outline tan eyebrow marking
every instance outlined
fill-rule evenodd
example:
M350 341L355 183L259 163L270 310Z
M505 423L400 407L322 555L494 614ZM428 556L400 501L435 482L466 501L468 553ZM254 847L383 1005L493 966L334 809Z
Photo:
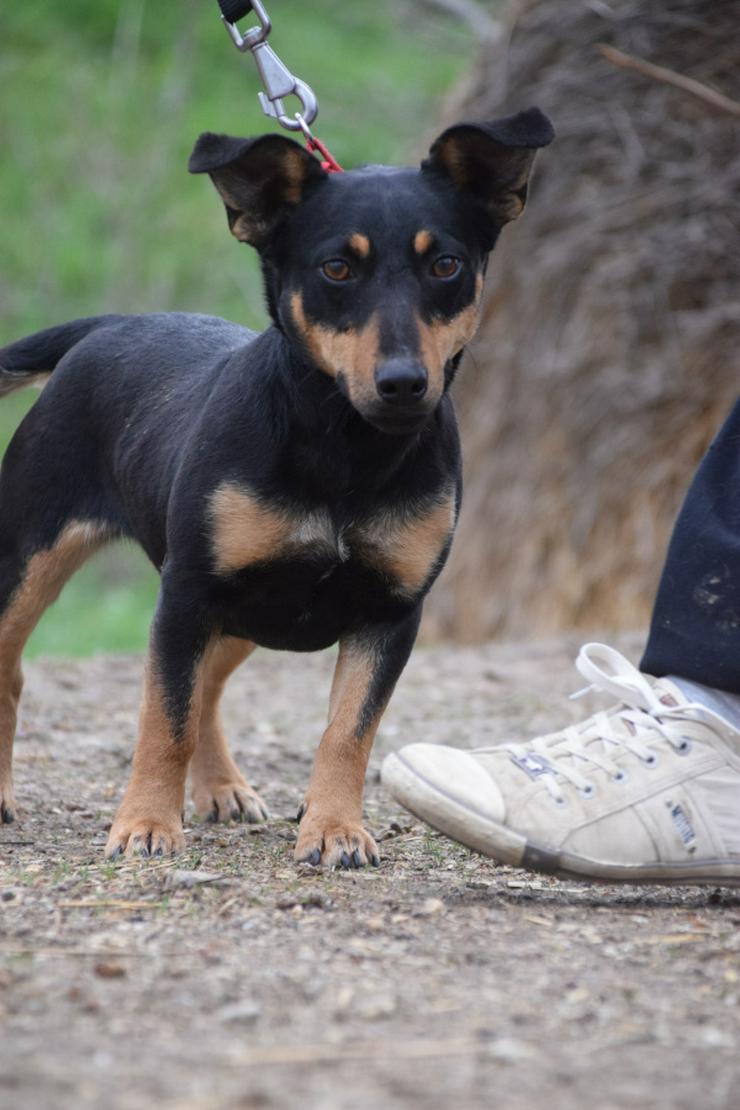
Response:
M434 240L432 233L426 229L421 229L416 234L413 243L416 253L420 255L424 254L431 246Z
M370 252L371 245L369 239L366 235L359 233L353 233L350 237L349 242L349 246L356 254L362 258L367 258Z

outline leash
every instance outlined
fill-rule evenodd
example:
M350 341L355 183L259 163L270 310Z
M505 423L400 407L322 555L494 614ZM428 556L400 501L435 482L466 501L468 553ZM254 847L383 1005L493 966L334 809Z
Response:
M241 53L252 52L264 90L257 95L264 114L275 119L287 130L303 134L308 150L321 156L323 169L328 173L343 172L343 168L333 157L324 143L311 133L311 126L318 114L318 101L310 86L292 74L267 42L273 26L261 0L218 0L222 20L233 43ZM242 34L235 24L253 11L259 23ZM296 96L302 109L290 116L283 102L288 96Z

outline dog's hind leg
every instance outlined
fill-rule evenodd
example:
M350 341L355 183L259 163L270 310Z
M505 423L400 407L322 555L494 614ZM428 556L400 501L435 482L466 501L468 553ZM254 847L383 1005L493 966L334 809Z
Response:
M16 814L12 777L12 754L18 706L23 683L21 657L25 643L45 610L58 596L65 583L87 558L110 538L110 528L92 522L79 520L68 521L50 544L25 555L10 539L12 531L1 518L0 525L3 530L3 543L0 552L0 823L12 823Z
M191 761L192 795L196 810L200 817L213 821L237 820L256 824L268 817L266 805L242 775L230 754L224 733L219 708L220 699L227 679L256 647L252 642L225 635L213 644L205 663L197 744Z
M130 780L112 826L105 851L108 858L161 856L173 854L183 849L185 842L182 824L188 768L197 745L210 659L218 651L219 637L211 622L208 606L187 566L179 567L169 558L163 570L158 604L152 627L137 741Z

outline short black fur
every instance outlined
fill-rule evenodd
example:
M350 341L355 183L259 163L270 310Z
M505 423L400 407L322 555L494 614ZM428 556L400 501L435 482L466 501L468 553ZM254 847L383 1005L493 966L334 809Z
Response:
M125 537L138 541L163 578L152 634L150 664L160 684L174 744L186 734L199 664L213 639L229 635L281 650L316 651L337 642L367 662L367 686L352 728L360 739L374 726L412 649L425 596L446 560L460 498L461 472L457 427L448 391L474 323L486 260L503 224L523 204L533 151L553 138L548 121L535 109L507 121L451 128L436 141L420 171L375 167L329 176L300 145L278 135L246 140L208 134L198 140L189 168L210 174L223 199L231 232L260 250L271 325L262 335L213 317L182 314L100 316L48 329L0 350L0 396L36 377L51 375L39 400L22 423L8 449L0 475L0 621L18 597L32 556L54 550L70 524L85 524L106 539ZM254 523L275 535L274 548L265 551Z

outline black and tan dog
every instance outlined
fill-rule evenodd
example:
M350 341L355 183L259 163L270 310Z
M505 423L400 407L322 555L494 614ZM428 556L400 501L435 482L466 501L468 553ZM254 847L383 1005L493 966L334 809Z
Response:
M220 726L218 703L226 679L256 646L310 652L340 642L328 719L303 805L295 859L345 867L377 862L377 847L362 825L363 779L377 723L412 648L425 596L448 554L460 498L459 444L449 388L462 352L475 331L486 261L502 225L521 213L535 149L552 141L552 128L540 111L532 110L490 123L455 125L440 136L420 170L372 167L330 176L297 142L273 134L248 140L205 133L191 154L190 171L209 173L224 202L232 234L259 250L272 325L260 335L215 318L193 315L101 316L51 328L0 350L0 394L52 375L7 451L0 476L0 811L3 823L13 821L12 746L22 682L20 656L30 631L72 573L99 547L122 536L136 539L161 573L161 590L152 629L138 742L132 776L108 838L107 855L161 855L182 848L185 781L191 767L195 808L204 818L261 820L266 808L233 762Z

